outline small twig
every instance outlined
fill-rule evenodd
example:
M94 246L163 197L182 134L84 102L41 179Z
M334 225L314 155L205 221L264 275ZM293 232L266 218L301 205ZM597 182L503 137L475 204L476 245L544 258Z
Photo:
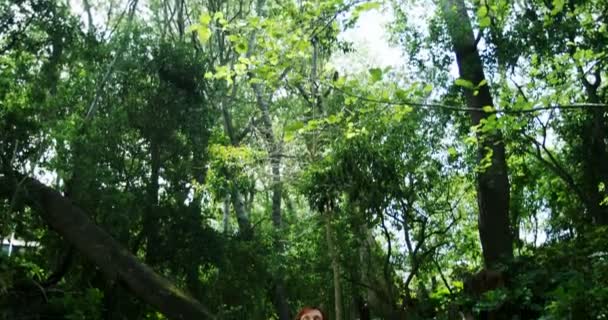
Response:
M263 218L262 218L256 222L251 226L251 230L253 230L259 225L263 222L271 219L267 218L269 217L265 217Z
M97 104L105 85L113 71L115 65L122 54L126 48L127 36L125 35L122 43L115 55L113 60L112 60L99 84L89 107L86 115L84 120L84 124L88 123L94 114L96 110ZM127 28L130 31L131 26L134 14L137 6L138 0L134 0L131 2L131 6L129 10L129 18Z
M436 267L442 281L448 290L451 296L452 294L453 296L453 291L443 273L441 267L438 262L436 258L437 257L433 257L433 261L435 266Z
M15 208L17 201L19 192L21 189L23 185L23 184L27 178L27 175L24 175L18 183L16 184L14 192L9 205L9 212L13 212L13 211Z
M529 101L526 95L523 90L522 86L518 84L515 80L511 79L510 79L516 87L518 89L518 93L523 97L525 102L529 102Z
M33 279L29 279L34 283L35 286L39 288L39 289L42 294L45 301L46 302L48 302L48 298L46 294L45 290L38 282Z

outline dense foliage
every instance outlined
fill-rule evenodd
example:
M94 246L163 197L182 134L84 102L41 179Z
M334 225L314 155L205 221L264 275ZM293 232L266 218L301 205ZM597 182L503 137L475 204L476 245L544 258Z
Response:
M608 59L608 7L603 0L419 0L397 1L323 0L106 0L0 0L0 237L4 242L0 261L0 319L291 319L303 305L321 306L331 319L608 319L608 90L606 83ZM389 25L391 41L404 52L399 68L341 66L334 58L354 63L357 48L341 36L372 10L394 18Z

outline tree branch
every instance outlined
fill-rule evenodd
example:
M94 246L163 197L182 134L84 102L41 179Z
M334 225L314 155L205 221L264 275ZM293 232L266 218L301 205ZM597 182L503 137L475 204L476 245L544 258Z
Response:
M438 109L460 112L465 112L480 111L482 106L476 107L475 108L452 105L437 103L431 103L409 100L404 100L396 101L385 99L375 99L366 97L347 91L332 84L327 84L335 90L344 94L355 98L362 101L390 105L401 106L405 105L423 108ZM555 104L527 109L513 110L515 109L496 109L484 112L487 114L531 114L539 111L550 110L577 110L587 108L603 108L608 109L608 104L598 103L574 103L570 104Z

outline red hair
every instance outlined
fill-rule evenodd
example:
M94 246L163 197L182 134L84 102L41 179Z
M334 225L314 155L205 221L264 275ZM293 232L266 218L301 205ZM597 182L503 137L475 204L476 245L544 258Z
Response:
M303 315L308 312L316 310L320 312L322 316L322 320L328 320L328 319L325 314L320 308L316 307L303 307L299 312L296 317L295 320L300 320Z

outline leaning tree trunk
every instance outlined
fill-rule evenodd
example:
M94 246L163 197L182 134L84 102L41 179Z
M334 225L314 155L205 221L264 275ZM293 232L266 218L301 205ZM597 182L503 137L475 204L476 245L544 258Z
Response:
M11 199L18 188L18 196L23 203L33 208L35 212L39 212L44 221L82 254L98 266L101 271L110 279L115 279L123 283L134 295L157 309L171 319L190 319L194 320L215 318L210 312L197 301L179 289L171 282L155 272L145 264L140 262L136 257L104 231L90 220L86 213L58 192L36 180L31 178L19 178L20 183L9 177L0 176L0 198Z
M509 211L510 191L505 154L505 148L500 132L484 134L478 132L478 159L479 163L489 152L491 162L489 167L477 173L477 195L479 211L478 224L485 266L489 267L513 257L513 241L509 223ZM471 82L475 85L480 85L485 78L483 66L477 47L470 20L466 11L464 0L440 0L443 14L456 56L460 77ZM486 106L493 107L493 100L489 88L487 84L479 86L477 93L470 89L465 89L465 96L468 107L474 109L470 114L473 125L478 125L482 119L488 118L489 114L482 109Z

